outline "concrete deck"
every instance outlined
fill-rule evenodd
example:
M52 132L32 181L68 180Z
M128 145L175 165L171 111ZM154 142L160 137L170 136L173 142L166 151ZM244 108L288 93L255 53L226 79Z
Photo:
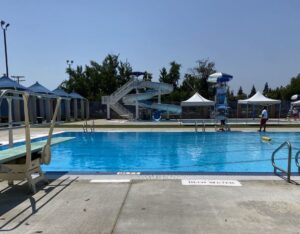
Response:
M0 181L0 233L58 233L126 233L130 234L139 233L254 233L299 233L300 227L300 205L299 201L300 193L299 186L281 181L241 181L242 187L200 186L183 186L180 180L134 180L128 183L91 183L87 180L82 180L78 178L55 179L50 185L43 187L34 195L27 194L28 189L26 183L22 182L12 188L7 188L6 183Z

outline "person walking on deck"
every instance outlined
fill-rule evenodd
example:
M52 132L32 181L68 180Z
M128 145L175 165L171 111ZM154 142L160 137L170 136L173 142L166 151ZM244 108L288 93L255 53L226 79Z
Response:
M268 118L268 114L267 109L265 106L262 111L260 116L261 118L260 123L260 127L259 131L261 131L262 127L263 129L264 133L266 129L266 125Z

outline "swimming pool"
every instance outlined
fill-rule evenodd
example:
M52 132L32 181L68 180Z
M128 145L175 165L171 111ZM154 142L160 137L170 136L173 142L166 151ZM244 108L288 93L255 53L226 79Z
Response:
M300 146L300 133L258 133L254 132L250 133L242 132L200 132L196 133L192 132L102 132L92 133L66 132L55 136L70 136L75 137L75 139L52 147L52 163L48 166L43 166L43 170L48 171L57 171L105 173L128 172L156 173L247 173L272 172L271 157L273 150L286 140L290 140L293 146ZM287 152L284 150L276 157L282 159L277 161L280 166L286 167ZM261 137L266 135L272 138L271 143L266 143L261 141ZM292 170L296 173L296 168L294 160Z

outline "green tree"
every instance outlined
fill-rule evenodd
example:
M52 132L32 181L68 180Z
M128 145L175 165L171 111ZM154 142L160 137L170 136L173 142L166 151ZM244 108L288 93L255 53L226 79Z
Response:
M189 89L192 87L203 96L210 99L213 99L215 94L215 89L214 87L209 85L207 81L209 76L210 75L216 72L215 67L215 63L210 61L207 59L203 60L198 60L197 62L197 66L191 69L189 74L185 75L185 79L183 82L183 86L186 88L190 87Z
M167 83L173 84L173 87L176 88L178 87L178 83L180 79L180 71L181 65L177 63L174 61L173 60L170 64L170 69L168 75L169 82Z
M160 74L159 81L162 82L170 84L172 84L174 88L178 88L178 83L180 79L180 71L181 65L177 63L174 61L173 60L170 64L170 68L168 72L167 71L165 67L164 67L160 70Z
M256 94L256 89L254 85L253 84L250 94L248 95L248 99L249 98Z
M129 63L120 61L118 55L114 55L108 54L100 64L95 61L91 61L90 65L86 65L85 68L78 66L74 69L68 67L66 71L70 78L66 80L61 84L63 88L70 92L75 91L82 95L90 100L100 100L102 95L109 95L115 91L116 89L125 84L129 80L132 69Z
M146 81L151 81L152 79L152 74L147 72L148 71L145 71L143 76L143 80Z
M165 67L163 67L160 71L159 81L164 83L168 83L169 82L168 77L168 73Z
M246 99L247 97L247 96L243 91L242 87L240 86L238 91L237 94L237 98L240 99Z
M269 91L269 87L268 82L266 82L263 90L263 95L267 95L267 94Z

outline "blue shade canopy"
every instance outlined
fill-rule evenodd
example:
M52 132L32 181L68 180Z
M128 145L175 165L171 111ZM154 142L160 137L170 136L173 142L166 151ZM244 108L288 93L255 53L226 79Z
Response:
M71 96L61 88L59 86L58 88L52 91L55 95L62 97L65 97L69 98Z
M31 91L35 93L50 94L55 94L37 82L36 83L32 85L29 87L27 88Z
M225 73L219 72L211 74L208 78L208 82L212 83L216 83L229 82L233 77L234 76Z
M14 81L8 77L6 76L2 76L0 79L0 89L5 89L22 90L26 90L27 88L21 85L15 81Z
M73 91L74 92L72 92L68 95L72 98L77 99L84 99L84 97L77 93Z

